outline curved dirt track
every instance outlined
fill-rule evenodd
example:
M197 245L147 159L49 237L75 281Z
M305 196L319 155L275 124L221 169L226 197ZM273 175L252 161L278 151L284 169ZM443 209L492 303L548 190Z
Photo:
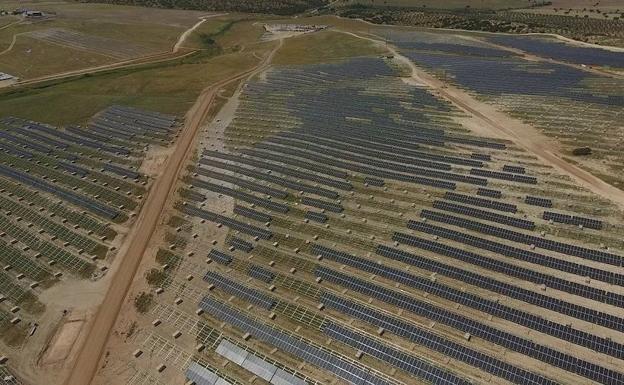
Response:
M175 146L175 150L167 161L163 173L156 181L151 190L135 224L117 258L122 258L121 262L111 281L108 291L89 327L88 334L65 385L89 385L97 371L99 362L126 295L134 278L143 255L155 230L162 212L171 194L174 190L175 184L187 158L192 151L192 144L201 125L207 116L215 96L219 89L228 84L253 75L264 70L269 66L274 54L282 45L282 40L256 67L221 81L205 89L187 114L185 124Z
M579 167L564 160L562 154L558 153L557 144L533 127L511 117L492 106L478 100L462 90L451 86L433 77L418 67L408 58L402 55L393 47L382 41L345 31L341 32L385 46L391 52L395 59L400 61L410 67L412 79L428 86L472 116L483 122L481 134L486 133L492 136L506 138L540 158L543 162L570 176L582 186L612 202L624 210L624 191L613 186Z

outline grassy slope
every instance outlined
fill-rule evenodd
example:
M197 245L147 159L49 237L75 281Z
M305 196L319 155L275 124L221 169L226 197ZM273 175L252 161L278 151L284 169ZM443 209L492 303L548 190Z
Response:
M73 80L13 91L7 90L0 92L0 116L12 115L58 125L83 123L93 114L109 105L117 103L146 108L179 115L183 115L191 106L201 91L210 84L230 75L251 67L259 60L254 54L261 56L276 43L256 44L251 48L238 52L232 52L231 47L224 44L229 40L238 41L237 32L243 36L251 29L251 24L237 26L216 40L228 53L214 57L205 52L194 57L163 64L147 65L137 69L115 70Z
M277 54L274 59L274 64L295 64L318 63L331 61L354 56L375 55L379 55L385 52L372 43L352 36L329 30L307 35L304 35L286 40L284 46Z

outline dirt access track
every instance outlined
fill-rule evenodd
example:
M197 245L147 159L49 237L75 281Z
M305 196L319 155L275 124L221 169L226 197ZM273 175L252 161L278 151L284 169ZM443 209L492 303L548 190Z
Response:
M624 191L618 189L579 167L566 161L558 149L559 145L533 127L498 110L494 107L478 100L462 90L439 80L418 67L408 58L404 56L395 48L385 43L381 38L377 39L359 35L355 33L344 31L339 32L370 41L388 49L396 60L409 67L411 71L411 80L429 87L440 95L453 103L481 123L477 134L507 139L522 147L535 155L547 164L570 176L582 186L595 193L611 201L624 210Z
M99 362L102 356L111 332L144 253L155 230L162 213L173 192L179 174L192 151L192 145L201 125L208 115L211 106L219 89L229 84L254 75L268 68L274 55L282 45L284 40L280 40L278 45L255 67L214 84L204 90L186 116L185 124L172 154L167 161L162 175L156 180L135 224L119 253L118 258L121 258L121 262L111 281L109 288L91 324L87 326L89 330L65 385L85 385L90 384L97 371Z

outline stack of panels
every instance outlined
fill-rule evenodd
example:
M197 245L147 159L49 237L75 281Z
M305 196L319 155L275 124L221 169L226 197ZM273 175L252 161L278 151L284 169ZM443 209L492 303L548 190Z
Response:
M477 191L477 195L485 196L487 197L500 199L502 196L502 192L498 190L496 190L484 188L479 187Z
M236 249L241 250L248 253L252 251L253 250L253 246L251 243L237 237L232 237L229 242L230 246L234 247Z
M224 277L217 273L209 270L204 277L204 281L211 283L218 287L229 294L233 295L250 303L261 307L268 310L272 309L275 306L276 302L273 298L264 294L257 290L249 288L234 281Z
M209 297L205 297L199 305L206 313L243 331L249 333L259 340L271 345L308 363L332 373L341 380L354 385L393 385L394 383L379 377L363 366L344 357L311 344L302 339L296 338L281 331L263 324L224 304Z
M421 217L440 222L449 224L515 242L531 245L564 254L611 265L618 266L622 266L622 257L614 254L597 250L571 245L566 243L543 238L510 230L499 228L498 227L445 214L428 210L421 210Z
M444 201L437 200L433 202L433 207L437 209L456 213L506 225L529 230L535 230L535 223L531 221L499 214L471 207L464 206Z
M530 196L526 196L525 201L526 204L532 205L536 206L549 208L553 206L552 200L545 198L536 197Z
M325 214L312 211L307 211L305 215L305 218L316 222L323 223L327 222L329 218Z
M216 262L224 265L228 265L232 262L233 258L233 257L227 254L222 252L215 249L213 249L209 252L208 257Z
M441 353L452 358L479 368L489 373L517 384L555 385L556 382L506 363L506 362L493 358L475 350L466 347L429 332L409 323L355 302L344 299L330 293L324 293L321 298L321 302L328 307L339 311L347 315L367 322L427 348Z
M624 286L624 275L609 271L596 268L533 252L529 250L521 249L501 243L478 237L442 227L420 222L412 221L408 221L408 228L448 239L521 260L559 270L568 272L582 277L586 277L613 284Z
M270 231L238 221L232 219L215 213L204 210L188 205L184 205L181 211L189 215L196 216L215 223L219 223L238 231L255 237L256 236L262 239L270 239L274 235Z
M515 213L517 212L517 208L515 205L503 202L495 201L490 200L457 193L453 192L446 192L444 196L445 199L459 202L475 206L497 210L499 211Z
M545 211L543 214L543 219L547 220L551 220L555 222L573 225L579 226L580 225L584 227L594 229L601 230L603 227L603 222L599 220L588 218L575 216L559 213Z
M264 282L269 283L275 278L275 274L268 269L262 267L257 265L252 265L249 269L247 274L253 278L260 280Z
M301 197L301 203L305 205L316 207L322 209L333 212L338 213L342 212L344 209L340 204L329 202L308 197Z
M323 267L318 267L314 270L316 276L362 294L369 296L440 323L507 348L600 383L611 384L624 384L624 374L617 372L545 346L490 326L426 302L420 301L412 297L363 280L348 276Z
M470 174L489 178L499 179L522 183L533 184L537 184L537 180L536 177L517 174L501 172L491 171L489 170L472 168L470 170Z
M233 212L236 214L261 222L265 223L269 222L273 219L270 215L239 205L235 205Z
M454 247L439 242L401 233L394 233L392 240L428 251L449 257L490 270L499 272L509 276L521 279L596 301L610 304L620 307L624 306L624 295L611 292L559 278L554 276L538 272ZM554 310L577 317L582 316L594 323L596 311L584 311L583 307L555 299L546 300L547 296L537 293L531 292L485 277L479 276L466 272L459 275L453 272L453 276L464 277L472 282L476 282L483 287L493 291L505 290L509 295L527 302L540 305L549 302ZM458 268L450 267L441 270L440 274L449 274ZM610 320L608 324L610 328L617 324L616 319L608 316ZM382 252L387 247L379 245L377 253L387 256ZM422 262L423 266L439 264L430 260L429 263ZM548 260L544 259L542 264L548 266ZM393 256L397 254L394 252L389 252Z
M508 165L504 165L503 167L503 171L506 172L520 174L524 174L527 172L526 171L524 167Z

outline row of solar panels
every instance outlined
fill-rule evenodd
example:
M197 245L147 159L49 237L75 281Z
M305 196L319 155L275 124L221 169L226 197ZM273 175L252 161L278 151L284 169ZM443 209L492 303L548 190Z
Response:
M624 275L613 271L596 268L582 264L568 261L532 251L511 246L510 245L475 236L443 227L421 222L411 221L408 224L408 228L448 239L481 249L497 253L509 257L577 275L581 277L589 277L601 281L621 286L624 286Z
M238 329L251 334L255 338L294 356L303 361L332 373L339 379L355 385L390 385L394 383L382 378L365 367L341 355L333 353L314 345L310 342L292 336L255 320L221 302L205 296L199 306L207 313L216 318L233 326Z
M523 219L499 214L471 207L461 205L445 201L437 200L433 202L433 207L436 209L452 212L485 220L519 228L529 230L534 230L535 226L534 222Z
M624 257L602 251L569 244L511 230L503 229L498 227L429 210L421 210L421 217L436 221L453 225L511 241L534 246L572 256L616 266L622 266Z
M476 168L470 169L470 174L473 175L490 178L499 179L515 182L531 184L537 184L537 179L536 177L518 174L502 172L495 171Z
M603 222L599 220L588 218L553 212L545 211L543 214L543 219L547 220L551 220L555 222L573 225L580 225L587 228L595 229L599 230L603 228Z
M316 276L328 281L398 307L402 309L451 327L474 336L523 354L560 368L601 383L616 384L624 383L624 374L606 368L537 343L476 321L429 303L418 300L411 296L388 289L365 280L346 275L324 267L318 267L314 270Z
M315 245L312 251L329 259L394 281L405 285L472 308L567 341L619 358L624 357L622 350L624 346L606 339L578 330L569 327L517 309L459 290L401 270L389 267L355 256ZM421 267L416 264L416 256L394 249L381 247L377 251L380 255ZM619 323L621 329L624 324L624 319L602 314L603 320L613 318ZM483 281L475 274L468 283L477 285ZM442 274L449 269L443 270L438 264L437 268L429 269ZM455 279L466 278L466 274L455 274ZM591 313L588 309L584 309L587 313ZM601 318L599 313L596 318Z
M197 208L190 205L184 205L181 210L186 214L204 219L214 223L221 224L235 230L255 237L256 236L262 239L270 239L273 234L268 230L241 222L215 213Z

